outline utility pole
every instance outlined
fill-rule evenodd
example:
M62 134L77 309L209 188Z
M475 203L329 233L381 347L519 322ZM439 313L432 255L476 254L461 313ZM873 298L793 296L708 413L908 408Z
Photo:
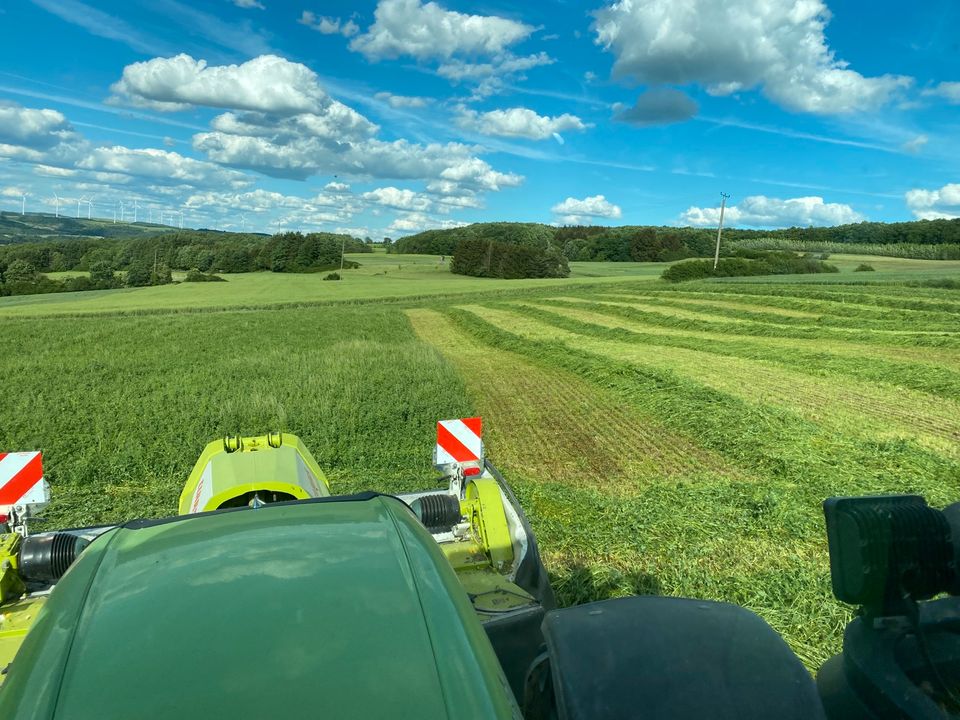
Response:
M722 201L721 204L720 216L717 239L714 262L713 269L716 270L718 265L722 230L725 206L726 199L730 198L728 194L721 192Z

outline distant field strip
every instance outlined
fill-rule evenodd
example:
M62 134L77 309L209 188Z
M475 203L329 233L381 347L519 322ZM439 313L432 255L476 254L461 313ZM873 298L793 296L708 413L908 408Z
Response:
M812 324L825 327L852 328L863 328L899 331L904 323L924 322L925 332L949 332L956 329L960 316L950 312L909 309L877 308L872 306L835 303L820 300L813 303L803 303L809 311L799 311L776 306L764 307L756 304L746 307L740 304L713 301L708 299L676 297L674 293L662 292L657 294L599 293L595 295L597 300L626 302L647 310L652 309L651 304L663 311L670 310L679 317L693 317L706 316L714 320L728 319L753 321L795 326ZM687 310L698 310L692 315Z
M417 334L438 349L461 371L472 400L485 419L491 457L529 478L563 478L565 483L601 487L616 494L635 492L638 482L682 477L688 479L710 473L745 477L717 454L700 447L681 434L667 430L662 425L619 403L616 397L564 371L538 367L511 353L480 346L436 310L409 310L407 314Z
M960 442L960 403L899 387L880 387L848 378L814 377L781 367L773 363L680 348L623 342L571 332L530 318L523 313L479 306L463 306L469 311L499 327L535 340L558 341L575 348L614 359L678 373L719 391L726 392L757 404L775 404L791 409L816 422L839 423L851 428L856 425L882 435L915 437L919 441L942 450L944 441L951 444Z
M914 348L898 345L887 346L818 339L787 338L752 335L737 335L735 326L725 333L675 329L606 313L603 307L587 307L583 301L551 298L545 300L515 301L514 305L528 307L596 325L601 328L618 328L642 335L644 339L655 344L677 342L682 345L714 352L730 343L737 343L744 347L750 347L761 353L765 351L779 359L815 357L819 363L826 357L833 355L861 359L867 357L886 359L945 368L960 372L960 351L943 348ZM785 354L784 349L793 351Z
M937 330L926 330L921 322L903 323L897 328L875 329L867 326L860 328L833 328L815 324L793 325L784 322L788 318L778 318L776 322L725 316L717 308L708 314L673 308L665 304L657 304L656 300L639 303L623 299L611 300L606 296L578 296L560 295L549 300L561 303L578 303L590 309L669 328L716 333L734 333L751 336L820 339L850 342L909 345L920 347L939 347L960 348L960 335L954 329L959 326L951 323L948 328Z

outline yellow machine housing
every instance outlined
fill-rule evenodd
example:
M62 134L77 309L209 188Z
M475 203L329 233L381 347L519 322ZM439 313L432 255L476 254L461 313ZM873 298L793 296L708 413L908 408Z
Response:
M330 495L329 483L310 452L296 435L276 432L254 437L229 436L208 444L202 452L189 477L179 498L178 514L183 515L251 504L257 497L261 503L322 497Z

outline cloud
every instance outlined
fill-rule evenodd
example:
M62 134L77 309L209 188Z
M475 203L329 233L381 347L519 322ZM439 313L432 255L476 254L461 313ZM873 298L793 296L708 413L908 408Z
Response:
M583 131L590 126L574 115L566 114L554 117L542 116L527 108L516 107L508 109L497 110L481 113L463 108L456 120L459 127L486 135L524 138L536 140L549 139L553 134L569 130Z
M551 208L551 212L559 217L559 221L565 224L579 224L590 218L620 218L622 214L620 207L607 201L603 194L579 199L569 197Z
M264 10L265 6L257 0L233 0L234 5L240 8L249 9L259 9Z
M497 16L470 15L447 10L434 2L422 3L418 0L380 0L374 12L375 21L364 34L358 36L351 41L350 49L362 54L371 61L409 56L422 60L437 58L449 58L456 54L477 55L494 55L503 52L508 46L526 38L535 30L532 26Z
M681 91L669 88L654 88L640 95L634 106L620 110L613 118L619 121L642 126L662 125L685 121L693 117L698 112L698 106L696 102Z
M347 192L349 191L351 186L346 183L331 181L324 186L324 190L336 193Z
M27 108L12 102L0 101L0 144L17 145L36 150L49 150L55 146L76 141L79 137L63 114L56 110Z
M448 194L498 189L519 185L523 180L522 176L496 171L486 162L472 155L473 148L456 143L422 145L401 139L390 142L371 137L364 127L352 131L327 117L299 116L278 124L271 124L269 116L237 118L228 113L214 121L216 131L196 134L193 146L217 163L256 170L270 176L303 179L321 173L373 178L420 179L443 184Z
M519 73L534 67L552 64L556 61L544 52L526 56L520 56L506 55L498 57L490 62L479 63L454 60L441 64L437 70L437 74L447 79L455 82L484 79L494 75L499 75Z
M132 176L166 184L184 183L194 186L241 186L250 184L250 179L238 172L212 163L183 156L175 152L153 149L132 149L121 146L95 148L75 164L77 169Z
M837 203L825 203L822 197L815 196L784 199L774 198L759 195L744 198L739 204L725 207L725 223L758 227L819 226L828 226L854 223L864 220L863 216L852 209L849 205ZM720 207L692 207L681 214L681 222L695 226L713 227L718 226Z
M320 86L316 74L304 65L273 55L262 55L239 65L208 66L205 60L196 60L185 53L169 58L158 57L148 61L134 63L124 68L121 79L112 85L113 101L164 111L181 111L193 106L240 109L285 115L319 111L332 102Z
M943 218L947 219L960 218L960 183L953 183L934 190L912 189L906 193L905 197L907 206L916 218L929 220Z
M960 82L942 82L937 85L923 90L921 94L930 97L939 97L944 99L950 104L960 104Z
M497 16L471 15L448 10L433 2L423 3L419 0L380 0L375 11L375 21L364 34L359 35L350 42L349 48L364 55L371 62L408 56L422 63L438 62L436 73L454 83L470 82L479 84L473 91L472 100L486 97L502 89L507 80L529 69L555 62L544 52L518 57L510 51L509 47L527 38L537 29L521 22Z
M174 152L155 149L132 149L121 146L96 147L73 129L67 118L57 111L50 109L25 108L12 103L1 103L0 108L0 157L32 163L37 173L45 176L73 177L81 170L100 182L126 182L132 177L149 179L166 185L184 183L195 185L215 185L238 186L251 182L242 173L205 161L186 157Z
M373 204L396 209L412 211L423 211L431 209L433 204L430 199L409 189L399 189L395 187L383 187L361 194L363 199Z
M921 151L923 147L927 144L929 140L928 136L924 134L920 134L914 138L903 143L900 147L905 151L911 153L917 153Z
M420 212L411 212L395 218L385 231L390 235L411 234L430 229L446 229L465 226L466 222L434 218Z
M243 192L210 191L191 194L184 202L184 206L192 209L229 208L235 211L251 212L261 214L282 214L285 222L309 224L318 224L348 221L362 209L361 203L334 197L322 193L313 198L305 198L259 189Z
M374 97L378 100L385 102L394 108L422 108L434 102L433 98L416 96L408 96L396 95L385 91L376 93Z
M824 31L831 14L823 0L728 0L689 0L685 2L640 2L621 0L594 12L595 42L614 54L613 76L646 84L704 85L710 94L722 96L759 87L767 98L790 111L833 114L875 109L893 99L897 92L911 85L912 78L890 75L866 77L851 69L828 47Z
M380 128L355 110L329 97L319 83L316 74L306 66L274 56L261 56L239 65L211 66L185 55L167 59L159 58L126 67L121 80L112 87L119 98L168 110L198 106L230 108L212 120L210 131L194 134L193 147L215 163L254 170L276 177L303 179L322 172L358 177L428 180L449 184L443 194L464 194L513 186L523 181L521 176L494 171L487 163L473 156L476 149L457 143L423 145L400 139L389 142L376 138Z
M318 16L310 11L304 10L298 22L326 35L339 34L345 37L349 38L355 35L359 32L359 27L356 23L349 19L343 23L339 17L336 18L323 16Z

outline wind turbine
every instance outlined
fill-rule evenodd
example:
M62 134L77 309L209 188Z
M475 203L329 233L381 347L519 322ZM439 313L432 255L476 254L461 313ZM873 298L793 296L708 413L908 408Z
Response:
M177 211L179 215L179 228L182 229L183 227L183 214L182 209L181 211Z
M76 218L79 219L80 217L80 211L81 203L82 203L86 202L86 198L83 198L82 196L77 199L77 209Z
M152 224L152 207L150 208L148 208L148 222Z
M88 211L87 216L87 220L91 219L92 213L92 202L95 196L90 196L87 200Z
M59 197L56 192L54 192L54 196L56 205L55 217L59 218L59 204L60 200Z
M22 194L21 197L21 216L25 215L25 204L26 194Z
M245 232L245 226L246 220L245 215L241 213L239 217L240 217L241 223L241 232Z
M136 199L135 199L133 204L134 210L134 223L138 222L137 221L137 212L140 206L139 205Z
M124 204L122 200L119 200L120 218L120 222L123 223L124 221Z

